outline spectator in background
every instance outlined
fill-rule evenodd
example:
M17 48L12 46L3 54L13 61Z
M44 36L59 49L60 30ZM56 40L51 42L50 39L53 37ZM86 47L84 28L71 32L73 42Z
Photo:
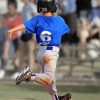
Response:
M22 41L20 41L20 43L19 50L20 48L19 57L19 64L17 65L22 66L24 66L26 58L28 60L28 64L32 70L33 66L35 66L35 60L34 55L35 45L36 45L34 41L31 39L33 39L33 35L32 38L26 43L25 43ZM35 1L31 0L23 0L21 1L25 4L24 5L22 12L22 16L23 22L28 20L37 14L37 11L36 6L34 2L36 1L34 0ZM26 33L24 30L22 35Z
M91 0L86 1L88 0L76 0L77 7L77 11L78 17L82 17L87 18L88 15L91 9Z
M78 32L77 32L79 39L79 46L80 48L78 54L79 54L79 58L84 59L86 58L86 50L85 52L86 49L87 41L90 36L91 27L90 23L86 18L82 17L78 19L78 23L77 27L78 25L77 29L78 27Z
M98 34L98 35L100 39L100 33L99 35L100 31L100 1L98 0L92 0L92 8L88 18L89 18L90 23L91 21L91 26L93 30L92 31L92 35Z
M7 4L8 8L8 12L4 15L4 24L6 25L8 29L10 29L16 26L17 25L18 25L23 22L22 21L21 15L17 12L17 4L16 0L8 0ZM14 50L15 57L15 61L14 59L15 62L14 65L15 63L16 73L14 73L14 75L12 77L16 76L20 73L16 72L18 71L18 67L16 67L16 61L18 58L18 53L19 41L17 37L17 40L15 36L12 42L14 47L15 52Z
M99 35L99 39L100 38L100 34L97 33L100 33L100 9L99 4L100 6L100 0L88 0L88 3L87 0L77 0L77 10L79 17L78 22L78 26L77 30L78 29L79 45L81 48L79 52L79 56L81 59L85 59L87 56L86 52L87 42L88 42L95 38L97 39Z
M92 21L97 21L97 19L100 19L100 1L98 0L92 0L92 7L91 11L89 15L89 20ZM98 23L99 25L99 22Z
M96 24L97 22L91 22L88 20L84 18L81 18L78 22L78 30L79 44L80 48L79 52L79 56L81 59L85 59L87 55L86 52L87 43L92 40L95 39L100 39L100 25L99 28ZM98 22L99 23L100 23L100 19Z
M5 76L5 68L7 63L8 57L8 45L9 45L7 40L6 31L7 33L7 28L5 25L4 27L3 18L4 17L0 16L0 63L1 61L0 66L0 79L3 79Z
M100 0L92 0L92 7L91 12L89 16L89 20L91 21L91 24L93 28L96 28L94 32L94 34L99 32L100 28ZM98 28L99 28L99 29L98 30ZM99 38L100 38L100 37L99 36Z
M33 15L34 17L37 13L37 11L35 3L34 4L35 0L34 1L33 3L33 0L21 0L24 4L23 11L22 9L22 14L23 22L28 20L32 18Z
M62 38L63 47L62 45L63 48L64 46L63 50L66 49L67 45L66 47L66 43L73 44L74 44L78 42L77 33L77 22L76 7L76 0L58 0L58 8L59 6L58 14L63 17L66 23L68 23L69 26L71 31L69 35L65 34Z

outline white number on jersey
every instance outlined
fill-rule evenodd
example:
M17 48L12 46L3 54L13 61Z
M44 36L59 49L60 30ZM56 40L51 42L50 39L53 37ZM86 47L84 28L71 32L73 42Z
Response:
M40 35L40 37L42 41L41 45L42 43L42 45L46 45L50 43L52 38L51 35L52 37L52 33L48 31L43 31Z

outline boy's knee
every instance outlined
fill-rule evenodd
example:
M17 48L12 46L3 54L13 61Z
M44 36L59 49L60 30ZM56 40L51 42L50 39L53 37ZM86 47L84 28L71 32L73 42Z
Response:
M48 72L45 73L41 74L36 74L35 80L36 82L49 86L47 85L51 85L54 78L53 77L55 76Z
M46 73L46 81L47 85L51 85L52 82L54 77L53 76L53 75Z

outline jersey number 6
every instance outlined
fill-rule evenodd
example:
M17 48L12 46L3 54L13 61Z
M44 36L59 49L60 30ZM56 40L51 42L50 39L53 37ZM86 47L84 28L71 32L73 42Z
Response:
M49 44L52 38L52 33L48 31L43 31L40 36L41 40L42 40L43 44Z

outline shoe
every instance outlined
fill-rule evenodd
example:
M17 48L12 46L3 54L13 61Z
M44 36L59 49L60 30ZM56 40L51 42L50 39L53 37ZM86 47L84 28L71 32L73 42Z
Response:
M15 78L21 74L19 72L15 72L11 77L12 80L17 79Z
M4 70L0 70L0 79L4 79L5 75L5 71Z
M16 81L17 86L18 85L23 81L29 82L31 78L32 72L31 72L29 67L27 66L25 66L22 70L19 76L17 76Z
M71 99L71 95L72 94L68 93L63 96L58 96L59 100L70 100Z

